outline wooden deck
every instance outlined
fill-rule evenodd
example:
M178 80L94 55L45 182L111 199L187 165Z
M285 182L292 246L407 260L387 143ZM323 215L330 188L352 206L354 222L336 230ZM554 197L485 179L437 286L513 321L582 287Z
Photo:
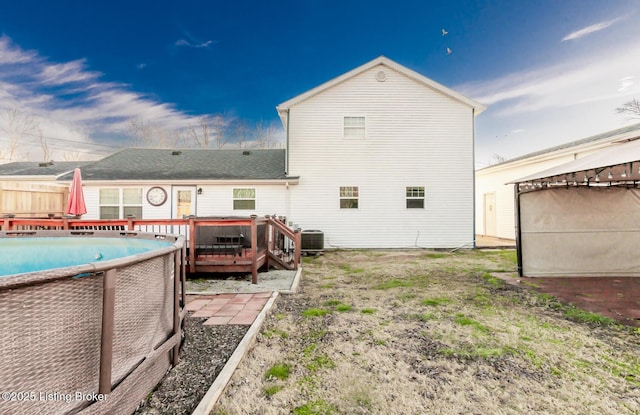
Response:
M82 232L96 230L108 230L128 232L151 232L159 234L179 234L184 236L187 242L183 251L187 273L213 273L251 272L253 284L257 283L258 270L271 268L296 270L300 263L300 247L301 233L286 226L286 218L269 216L259 217L254 215L250 217L191 217L184 219L147 220L131 218L124 220L88 220L61 218L17 218L7 217L0 220L1 230L11 232L27 232L31 230L75 230Z

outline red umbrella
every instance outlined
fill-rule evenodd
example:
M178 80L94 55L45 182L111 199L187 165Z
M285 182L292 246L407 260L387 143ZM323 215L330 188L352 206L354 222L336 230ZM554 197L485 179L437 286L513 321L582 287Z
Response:
M70 215L79 216L87 213L86 206L84 198L82 186L81 173L79 168L75 168L72 182L70 187L68 203L66 213Z

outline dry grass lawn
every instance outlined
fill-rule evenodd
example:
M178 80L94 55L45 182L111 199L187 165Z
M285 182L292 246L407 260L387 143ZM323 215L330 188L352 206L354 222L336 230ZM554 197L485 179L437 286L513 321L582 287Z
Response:
M615 324L609 320L558 303L554 298L505 284L490 273L515 270L515 253L511 251L470 251L451 253L423 251L337 251L318 258L305 258L302 284L298 294L279 297L254 346L238 369L212 413L216 415L277 414L603 414L640 414L640 331Z

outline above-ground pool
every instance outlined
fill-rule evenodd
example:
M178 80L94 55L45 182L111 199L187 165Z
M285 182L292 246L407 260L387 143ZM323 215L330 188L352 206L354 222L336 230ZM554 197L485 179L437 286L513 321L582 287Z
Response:
M38 231L0 231L0 391L7 392L0 403L0 413L23 414L43 413L52 414L130 414L161 379L172 363L176 363L181 334L181 303L184 299L184 238L180 236L133 232L107 231Z
M157 249L171 246L172 242L166 240L125 238L119 237L93 237L89 238L61 236L59 237L20 237L0 238L0 277L10 275L82 265L95 262L101 262L143 253Z

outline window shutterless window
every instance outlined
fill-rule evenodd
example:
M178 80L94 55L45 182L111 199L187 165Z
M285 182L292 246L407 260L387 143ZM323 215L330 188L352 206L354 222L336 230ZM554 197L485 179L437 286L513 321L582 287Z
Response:
M103 188L99 190L99 211L100 219L122 219L126 218L130 215L138 218L142 218L142 188Z
M354 117L348 116L344 116L344 138L365 138L365 117L363 116Z
M406 187L406 208L424 208L425 198L425 186L414 186L412 187Z
M346 187L340 187L340 209L358 209L359 189L357 186L348 186Z
M255 210L256 202L256 188L233 188L233 210Z

